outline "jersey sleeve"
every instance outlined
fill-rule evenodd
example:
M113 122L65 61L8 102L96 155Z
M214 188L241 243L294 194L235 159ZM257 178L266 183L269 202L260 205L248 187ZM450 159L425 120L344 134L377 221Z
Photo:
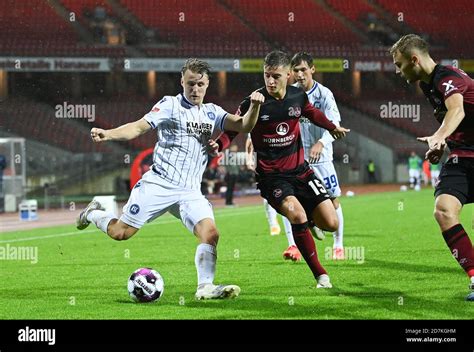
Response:
M341 119L339 110L336 103L334 96L332 92L328 90L325 98L324 101L323 109L322 110L323 112L329 120L336 124L336 123L340 123Z
M229 147L233 140L238 134L238 132L232 131L224 131L216 141L219 146L219 152L220 152ZM250 100L247 96L241 103L238 108L236 112L236 115L242 116L243 115L247 112L250 106Z
M248 110L250 106L250 98L248 97L241 102L236 112L236 115L243 116Z
M341 117L333 94L329 89L327 92L324 102L322 111L327 117L327 118L337 126L340 126ZM330 143L331 143L335 140L327 129L323 134L319 141L325 146Z
M228 112L226 111L221 107L217 105L213 104L213 109L216 116L215 123L215 127L219 129L220 131L224 131L224 126L225 120L228 114Z
M305 93L305 104L303 108L302 115L307 118L311 121L316 125L320 127L324 128L330 131L335 129L337 126L328 119L324 113L313 106L309 101Z
M165 120L169 119L172 115L172 111L173 107L172 97L165 97L154 105L150 112L149 112L143 117L150 125L154 130L158 125Z
M442 93L444 100L448 99L452 95L458 93L464 95L468 87L466 83L463 78L455 74L448 74L450 75L445 75L439 79L436 85L438 91Z

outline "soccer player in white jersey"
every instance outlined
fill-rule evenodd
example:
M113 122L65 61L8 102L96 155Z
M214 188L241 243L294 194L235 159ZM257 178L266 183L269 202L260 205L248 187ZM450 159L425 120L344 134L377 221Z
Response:
M334 139L327 130L320 128L302 117L300 121L301 135L306 159L315 173L324 184L330 195L335 208L339 222L338 230L333 233L334 242L333 247L333 259L344 259L343 240L343 227L344 225L342 208L338 198L341 194L338 178L333 163L333 150L332 143ZM313 79L315 69L312 56L305 52L299 52L294 55L291 62L292 71L296 82L294 85L300 87L306 91L309 100L314 106L322 111L335 125L339 126L341 120L339 111L333 95L329 89ZM314 228L315 236L319 239L324 239L324 234L320 229Z
M214 285L214 279L217 255L216 250L219 235L215 223L211 205L200 191L201 180L207 163L210 139L215 128L247 133L251 131L257 120L259 109L264 100L263 95L255 91L250 95L251 103L249 111L242 117L228 113L215 104L203 102L209 83L210 68L207 62L196 59L188 59L183 66L181 82L184 91L176 96L166 96L160 101L142 118L114 129L105 130L93 127L90 134L94 142L101 142L113 140L131 140L153 129L157 129L158 140L155 147L152 167L134 187L127 203L124 207L122 216L118 219L112 214L105 212L97 201L93 201L82 211L77 220L77 228L81 230L85 228L92 222L101 230L115 240L126 240L135 234L146 222L150 222L168 211L181 220L185 227L197 237L200 243L196 248L195 258L198 280L198 285L195 297L201 299L234 298L241 292L237 285Z

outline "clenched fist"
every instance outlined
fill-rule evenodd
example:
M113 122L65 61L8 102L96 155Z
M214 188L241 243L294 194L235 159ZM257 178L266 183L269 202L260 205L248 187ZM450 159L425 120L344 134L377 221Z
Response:
M109 140L108 136L107 135L107 131L103 129L97 128L92 128L91 131L91 137L93 141L97 143Z
M260 93L256 91L254 91L250 96L250 100L252 104L256 105L260 105L265 101L265 97Z

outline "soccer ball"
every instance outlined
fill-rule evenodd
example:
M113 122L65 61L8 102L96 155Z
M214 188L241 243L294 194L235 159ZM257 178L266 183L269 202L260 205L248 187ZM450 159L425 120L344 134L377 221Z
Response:
M156 271L150 268L141 268L133 272L130 277L128 281L128 292L132 300L139 303L144 303L153 302L159 300L163 294L164 290L164 282L162 276Z

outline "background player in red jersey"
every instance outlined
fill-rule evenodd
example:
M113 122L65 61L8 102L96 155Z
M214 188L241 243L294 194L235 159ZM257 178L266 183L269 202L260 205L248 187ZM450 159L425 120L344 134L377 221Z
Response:
M261 108L257 123L251 133L252 144L257 155L256 171L258 184L262 197L268 200L269 204L290 221L295 242L317 281L317 287L322 288L332 287L326 271L319 262L313 238L309 229L308 219L312 221L320 228L332 232L338 228L338 220L336 212L325 187L315 175L304 158L304 151L300 135L299 118L303 116L319 126L327 129L335 139L343 137L349 130L335 125L320 111L310 103L306 94L301 88L287 86L290 75L290 56L280 51L273 51L266 56L264 62L264 74L265 86L257 90L266 98ZM224 133L217 142L220 150L225 149L236 134ZM246 113L251 103L248 96L239 107L240 114Z
M390 50L394 63L397 67L397 72L410 83L420 82L420 87L434 108L436 118L441 124L440 128L431 136L417 138L428 144L429 149L426 154L426 159L433 163L438 163L447 144L450 150L448 161L443 165L438 184L435 189L435 208L434 215L441 229L443 236L453 255L470 278L470 294L465 298L470 301L474 301L474 250L471 242L463 227L460 223L459 217L463 204L474 203L474 81L463 71L453 67L436 64L430 56L427 43L420 37L413 34L404 36L395 43Z

